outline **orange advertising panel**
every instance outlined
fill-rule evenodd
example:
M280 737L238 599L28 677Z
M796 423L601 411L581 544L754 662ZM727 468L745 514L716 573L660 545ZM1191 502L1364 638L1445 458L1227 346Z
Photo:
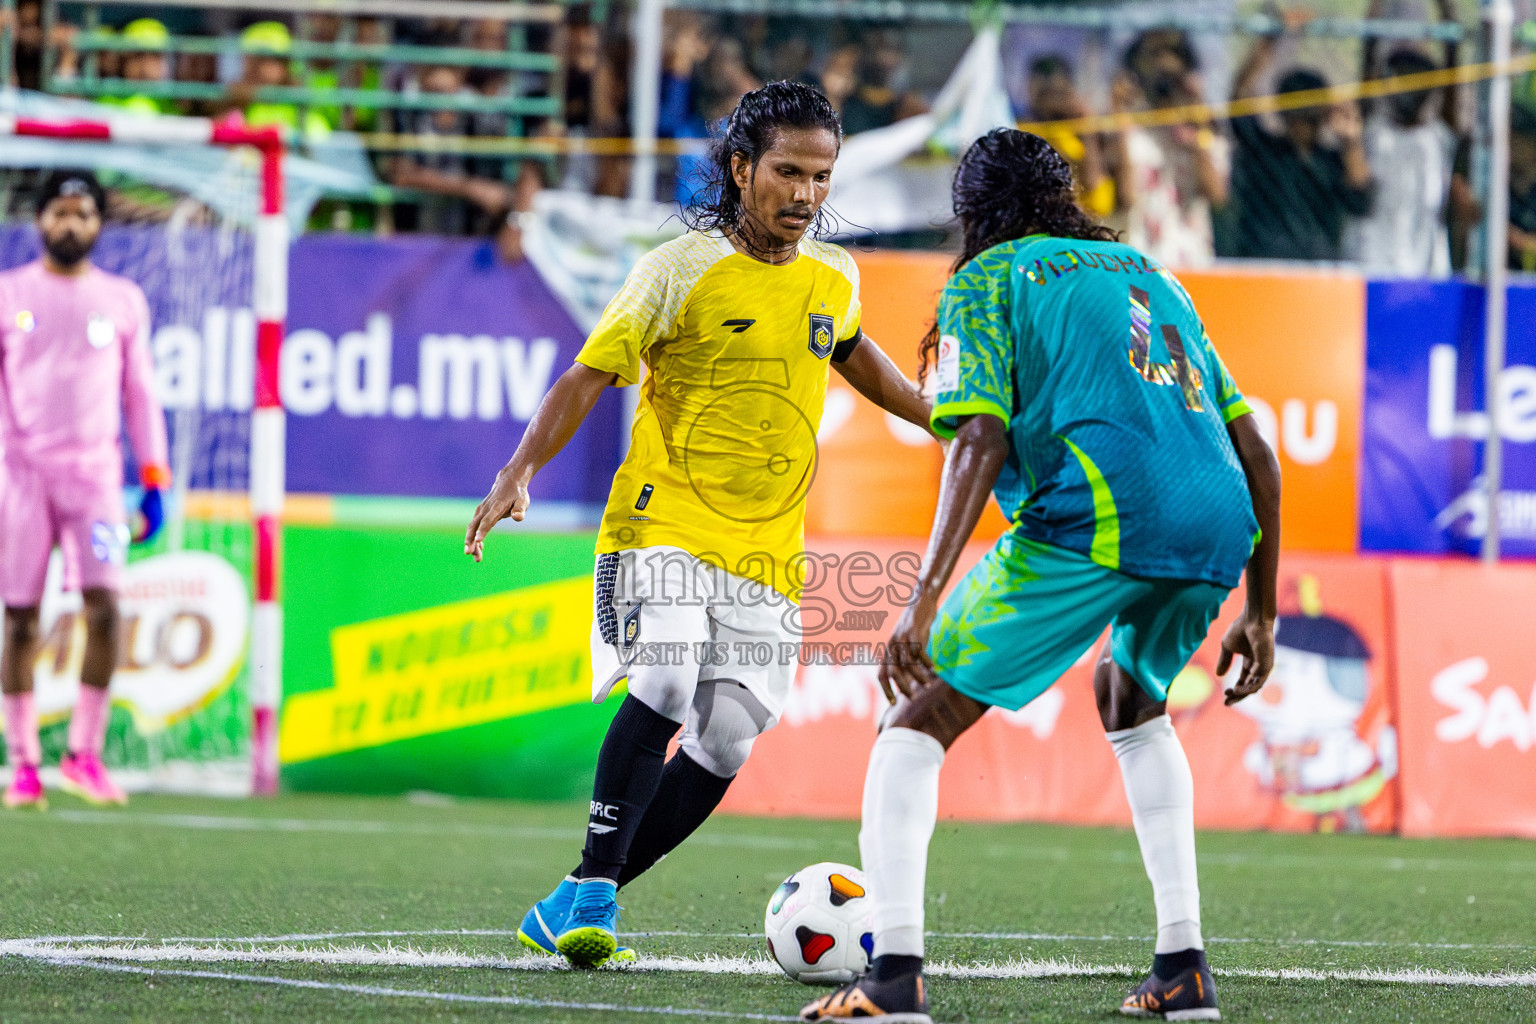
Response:
M1536 567L1490 567L1465 562L1399 560L1392 567L1402 740L1403 833L1416 836L1509 835L1536 837L1536 647L1531 641L1533 611L1536 607Z
M1263 430L1280 457L1282 469L1282 544L1290 550L1347 552L1357 549L1357 469L1364 389L1365 343L1365 283L1360 277L1296 272L1255 274L1206 271L1180 274L1219 353L1252 406Z
M943 459L940 450L926 432L883 412L858 394L833 371L818 437L817 473L807 500L807 533L861 536L926 536L932 523ZM919 342L933 322L952 256L932 253L853 251L860 274L863 330L910 376L915 376Z
M1284 478L1282 541L1288 550L1346 552L1356 550L1356 474L1363 394L1365 293L1362 279L1322 274L1252 274L1224 271L1181 274L1221 355L1253 405L1261 427L1280 456ZM860 536L927 536L936 499L942 459L936 446L920 432L886 415L855 394L834 372L820 432L817 476L808 499L808 532ZM943 254L858 253L865 329L906 372L914 373L918 343L932 321L951 257ZM976 536L995 538L1007 522L991 503Z
M1220 631L1241 610L1241 594L1233 594L1210 637L1170 692L1170 709L1190 759L1196 782L1196 815L1200 827L1299 830L1389 831L1397 824L1396 737L1392 721L1384 562L1331 556L1290 556L1282 566L1282 609L1276 673L1266 691L1234 708L1224 708L1215 671ZM952 748L941 778L941 816L974 820L1042 820L1087 824L1129 824L1129 815L1116 764L1096 711L1091 678L1092 650L1052 688L1020 712L992 711ZM878 688L875 667L863 652L831 649L820 662L802 666L780 723L761 738L723 806L735 812L857 818L869 750L886 703ZM872 541L847 547L886 560L905 548L897 543ZM885 640L897 608L880 628L866 633L875 643ZM968 564L985 549L975 543L967 553ZM812 550L843 550L835 544L812 544Z
M734 812L827 817L857 817L864 770L880 716L888 706L877 684L879 651L911 596L927 538L807 538L807 575L801 605L804 633L797 675L780 723L757 740L752 756L727 794L724 808ZM955 578L971 567L991 545L973 541L962 554Z

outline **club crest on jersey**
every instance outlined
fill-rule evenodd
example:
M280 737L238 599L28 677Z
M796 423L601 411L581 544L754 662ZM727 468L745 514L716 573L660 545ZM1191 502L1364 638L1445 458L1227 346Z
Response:
M819 358L824 358L830 355L834 344L834 318L830 315L814 313L809 315L809 348L813 355Z
M103 349L112 344L116 336L116 327L110 317L102 314L92 313L88 319L86 332L87 340L94 349Z
M16 314L15 321L17 328L24 333L32 333L36 327L36 321L33 313L28 310L22 310Z

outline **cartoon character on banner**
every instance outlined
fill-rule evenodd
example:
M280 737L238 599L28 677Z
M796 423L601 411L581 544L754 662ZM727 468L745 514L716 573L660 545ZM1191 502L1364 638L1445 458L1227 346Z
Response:
M1371 653L1358 631L1345 620L1323 613L1316 577L1304 574L1296 582L1302 613L1280 615L1277 620L1275 668L1263 690L1233 707L1259 725L1261 737L1244 752L1244 766L1290 810L1311 819L1316 831L1374 831L1390 828L1392 811L1387 785L1397 775L1397 736L1390 722L1385 688L1371 679Z

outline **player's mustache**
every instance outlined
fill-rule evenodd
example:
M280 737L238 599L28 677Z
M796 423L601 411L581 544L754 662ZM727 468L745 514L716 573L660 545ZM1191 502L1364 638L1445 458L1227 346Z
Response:
M812 216L812 209L808 206L793 206L780 209L778 215L781 217L802 217L808 219Z

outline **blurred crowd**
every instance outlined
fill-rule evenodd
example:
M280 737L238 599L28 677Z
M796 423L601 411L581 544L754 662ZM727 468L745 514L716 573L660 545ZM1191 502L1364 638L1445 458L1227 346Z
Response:
M1469 135L1464 98L1446 87L1399 93L1380 100L1292 107L1262 97L1290 97L1329 86L1327 74L1295 58L1296 43L1312 13L1295 6L1283 12L1281 33L1252 40L1231 79L1231 99L1255 98L1251 114L1219 122L1203 111L1212 96L1195 42L1182 30L1145 31L1089 68L1082 52L1036 50L1007 85L1019 121L1038 125L1073 165L1083 205L1169 266L1194 268L1224 258L1355 263L1373 273L1440 276L1464 262L1467 233L1481 215L1468 183ZM703 138L744 92L769 79L794 78L817 84L841 111L849 134L882 126L926 109L925 96L912 88L907 35L886 29L833 32L768 19L715 21L689 11L669 16L663 77L663 136ZM1360 47L1359 80L1426 72L1459 63L1458 45L1383 44L1367 38ZM1086 131L1065 123L1099 114L1125 114L1196 107L1169 126ZM1519 211L1530 218L1526 229L1513 233L1522 254L1536 251L1536 190ZM1402 12L1384 0L1374 0L1359 15L1398 18ZM1436 0L1433 16L1456 22L1456 0ZM683 167L676 197L685 202L696 186ZM1025 28L1013 40L1032 42Z
M338 131L452 138L496 138L558 134L570 125L580 131L601 104L592 102L596 32L586 6L569 6L564 24L430 18L343 17L321 11L286 19L225 9L172 8L116 26L101 24L90 33L146 50L84 47L83 26L60 20L45 32L42 0L19 0L8 27L14 38L11 83L25 89L43 89L45 60L51 60L48 91L69 94L87 81L127 83L123 95L99 97L98 102L142 115L180 114L239 120L252 127L275 126L285 129L301 151L322 147ZM388 228L454 234L511 233L515 250L515 213L528 209L533 193L547 181L548 167L542 162L443 152L397 151L384 147L372 153L378 177L400 190L403 199L387 210ZM449 62L346 61L294 55L298 43L390 44L495 54L519 51L557 55L558 75ZM564 97L554 97L554 118L454 109L454 99L549 99L552 90L564 87ZM378 228L371 203L342 201L322 204L322 226L358 229ZM384 93L426 101L410 106L340 103L330 97L339 89ZM167 52L173 38L220 38L236 41L225 53ZM266 86L301 90L313 100L274 102L257 95ZM205 99L164 96L166 83L207 86Z
M1126 232L1127 239L1171 266L1201 266L1221 257L1354 263L1375 274L1442 276L1464 261L1467 233L1481 215L1468 184L1469 128L1462 113L1466 99L1446 87L1395 93L1379 100L1320 103L1305 94L1328 88L1329 76L1287 54L1312 15L1300 7L1284 11L1282 32L1251 41L1232 79L1230 100L1250 100L1241 115L1218 123L1201 112L1209 97L1198 53L1187 34L1174 30L1149 31L1133 39L1116 68L1108 107L1114 114L1196 107L1169 127L1142 127L1092 134L1056 131L1052 140L1074 163L1086 206ZM1040 56L1029 66L1028 107L1018 113L1027 121L1055 121L1090 114L1065 57ZM1360 47L1359 81L1432 71L1458 63L1457 44L1445 44L1438 54L1422 44L1396 43L1386 47L1369 38ZM1455 0L1438 0L1438 17L1456 21ZM1363 14L1382 18L1386 4L1375 0Z
M128 94L99 101L141 114L194 114L283 127L303 150L340 131L471 139L521 137L623 138L629 136L629 77L632 48L622 4L606 5L607 21L595 20L592 5L570 4L560 25L431 19L344 17L320 12L286 20L222 9L168 9L157 16L93 30L141 47L165 46L174 36L237 38L238 50L222 54L115 51L81 46L82 26L59 21L45 40L42 0L18 0L12 82L27 90L43 88L45 52L52 58L49 91L68 94L73 83L107 80L129 83ZM927 109L924 99L908 82L908 54L901 33L834 23L829 31L810 31L804 22L756 17L716 19L669 11L659 131L664 138L703 139L744 93L769 79L796 78L818 84L834 100L850 133L876 128ZM389 211L389 228L455 234L496 233L516 249L515 215L528 208L537 189L551 183L603 195L625 195L630 185L628 160L620 155L575 156L561 161L400 150L374 145L373 161L380 178L409 197ZM508 51L512 32L522 33L515 48L559 57L559 75L504 71L452 63L348 62L292 57L295 41L408 45L493 52ZM337 88L383 90L428 101L417 109L260 101L255 91L273 86L304 88L318 94ZM432 108L432 98L516 96L547 100L554 89L558 115L544 118ZM367 229L379 226L364 202L327 202L318 219L322 226ZM219 85L215 99L176 99L157 94L159 82ZM686 200L697 183L686 158L675 170L679 198Z
M1350 263L1381 275L1442 276L1466 263L1468 238L1482 214L1471 184L1471 96L1448 84L1333 105L1305 95L1337 82L1432 72L1461 63L1458 45L1361 40L1356 67L1323 69L1300 57L1309 10L1282 8L1276 34L1222 42L1224 64L1210 68L1210 47L1174 28L1122 37L1093 61L1070 46L1051 49L1049 32L1030 39L1028 59L1007 63L1014 117L1040 128L1073 165L1084 206L1170 267L1198 267L1220 258ZM289 59L294 40L393 43L499 52L515 45L506 22L303 15L295 21L243 20L228 11L168 9L163 19L138 18L115 30L122 39L150 45L175 35L234 35L241 50L224 55L94 51L89 77L130 81L219 83L218 100L172 100L147 93L104 100L141 113L199 113L280 125L310 141L337 131L389 132L412 136L621 138L628 135L631 40L620 4L598 21L588 6L570 6L564 24L518 27L515 47L558 56L562 72L555 75L453 64L368 63ZM838 108L851 135L924 112L964 44L937 43L939 29L670 10L665 19L659 133L670 140L706 139L744 93L769 80L795 79L819 86ZM598 154L551 160L374 147L378 176L413 197L390 215L392 229L498 234L516 254L515 221L540 187L555 184L599 194L624 195L630 182L627 157ZM258 103L254 90L273 85L384 90L415 97L541 97L555 101L556 116L539 118L457 110ZM1511 170L1510 265L1536 272L1536 91L1519 89L1533 104L1515 107ZM38 0L20 0L13 79L27 89L39 85L44 45ZM1459 0L1362 0L1357 17L1415 17L1460 22ZM84 58L69 47L75 27L54 27L55 82L85 76ZM687 203L701 186L701 158L683 156L667 171L674 198ZM1070 124L1081 118L1170 111L1165 126ZM328 206L326 227L376 227L359 203ZM1207 104L1226 99L1251 101L1239 117L1214 120Z
M872 130L927 111L927 101L911 87L909 58L902 34L889 28L856 29L840 22L814 32L802 22L762 18L738 19L728 25L691 11L670 11L666 23L658 134L665 139L707 139L713 126L729 115L742 95L772 80L796 80L819 87L839 112L847 135ZM686 204L700 186L696 161L683 160L677 176L676 199Z

